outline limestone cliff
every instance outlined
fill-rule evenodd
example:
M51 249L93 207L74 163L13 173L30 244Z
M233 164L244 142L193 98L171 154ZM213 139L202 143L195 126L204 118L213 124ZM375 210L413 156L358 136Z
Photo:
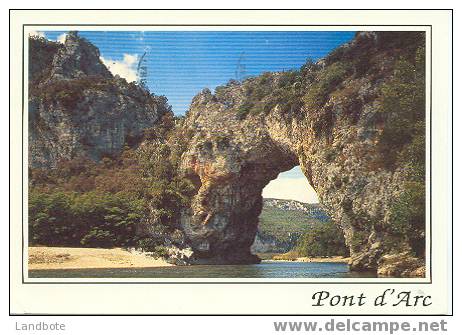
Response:
M166 113L172 113L164 97L152 95L146 90L117 76L113 76L101 61L99 51L96 47L75 32L70 32L63 44L48 41L42 38L29 38L29 167L53 167L61 160L71 159L77 156L86 156L96 160L105 155L118 154L125 144L132 144L139 140L144 129L153 125Z
M316 63L309 62L298 71L264 74L241 83L233 81L216 89L215 94L205 89L193 99L184 125L194 134L182 162L182 173L196 185L197 191L190 208L184 209L180 222L201 263L250 263L259 260L249 252L257 230L258 216L262 208L262 189L280 173L299 165L331 218L342 227L352 257L351 268L355 270L376 270L380 275L415 276L424 274L425 232L425 210L420 207L425 200L425 189L420 186L425 167L422 163L422 142L425 134L424 52L424 35L413 32L357 33L353 40ZM410 213L407 206L419 208Z
M265 198L263 204L264 208L275 208L280 209L286 211L297 211L302 212L309 218L317 220L321 222L326 222L331 221L329 217L322 208L319 204L311 204L305 203L295 200L278 199L270 198Z

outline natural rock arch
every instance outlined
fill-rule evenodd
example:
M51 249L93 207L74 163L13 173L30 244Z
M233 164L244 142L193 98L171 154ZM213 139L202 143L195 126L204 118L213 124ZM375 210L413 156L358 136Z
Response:
M198 185L198 191L192 203L191 209L185 212L182 218L182 227L191 241L196 252L200 257L209 258L206 262L229 263L240 263L255 262L256 258L249 252L256 233L259 215L262 208L262 189L281 172L288 170L299 164L297 156L289 142L280 142L270 132L262 118L249 119L245 122L230 119L228 114L217 105L204 117L200 115L188 126L195 127L207 124L206 133L198 131L193 140L195 146L188 151L183 162L184 173ZM204 103L212 97L208 91L195 98L193 106ZM193 112L191 112L188 122L193 118ZM208 123L211 116L213 121Z
M215 96L208 90L204 90L194 98L183 126L193 134L189 146L182 159L181 170L196 186L197 192L190 207L182 211L181 225L200 263L254 263L258 259L249 252L254 239L262 206L262 189L280 173L299 165L332 219L342 227L352 257L351 268L357 270L375 270L388 275L422 275L425 269L422 254L415 257L405 236L391 236L390 221L390 210L394 200L403 190L407 176L406 165L387 167L378 144L383 133L384 123L380 108L381 90L382 84L391 78L399 53L389 54L387 45L381 44L385 37L375 33L362 33L330 57L302 73L306 77L313 76L304 89L308 90L301 103L292 103L289 109L286 103L293 95L276 103L270 103L287 74L283 73L266 74L242 83L232 82L216 91ZM263 84L270 90L260 95L256 104L263 109L248 109L249 86L253 91ZM296 82L284 90L297 90L301 83ZM393 238L396 245L392 248L387 244ZM347 66L350 61L356 64L351 68ZM339 53L345 61L338 61Z

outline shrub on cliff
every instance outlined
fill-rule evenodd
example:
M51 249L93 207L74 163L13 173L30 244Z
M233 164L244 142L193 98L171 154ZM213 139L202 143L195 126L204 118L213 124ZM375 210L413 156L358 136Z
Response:
M423 126L425 122L425 74L424 49L420 48L417 52L413 63L402 58L396 63L394 76L390 81L383 85L380 108L380 112L384 122L384 129L379 144L384 156L384 163L389 167L394 167L401 151L412 142L413 138L425 135L425 127Z
M53 101L62 101L63 105L72 109L79 100L83 99L85 90L98 89L107 89L110 84L110 81L100 76L89 76L75 79L64 80L60 80L49 82L43 85L39 85L30 87L29 94L43 99L48 102Z
M190 196L193 190L193 187L188 180L177 175L176 171L177 167L174 160L175 153L166 143L152 143L140 149L141 168L143 175L143 182L146 187L143 193L148 202L151 209L150 219L153 224L157 224L174 227L176 225L180 209L189 203Z
M243 119L249 115L268 114L273 108L278 107L286 114L297 114L302 106L303 89L305 85L305 81L300 71L291 70L275 74L265 73L258 77L248 79L243 84L244 98L238 106L236 110L239 119Z
M390 225L390 230L393 236L390 243L392 249L404 241L408 243L416 255L423 256L425 249L425 144L425 76L424 47L416 49L415 58L411 61L402 58L397 62L393 79L384 85L382 91L381 110L384 121L384 129L378 145L382 153L385 166L391 170L399 166L405 168L407 180L401 193L394 201L391 208Z
M347 64L340 62L336 62L326 67L319 72L316 77L315 81L308 89L303 99L308 110L316 110L320 108L327 102L329 95L345 77L348 72L350 68Z
M408 182L400 196L394 201L392 205L390 223L391 221L391 232L397 236L404 236L414 252L419 256L423 256L425 251L425 184L421 182Z

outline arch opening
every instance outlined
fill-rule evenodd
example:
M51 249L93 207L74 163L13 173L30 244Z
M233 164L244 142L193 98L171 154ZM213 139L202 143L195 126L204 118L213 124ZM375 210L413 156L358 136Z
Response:
M259 216L257 232L250 251L262 259L270 259L291 260L304 257L330 257L337 256L344 257L349 256L349 251L346 245L342 230L332 220L320 203L316 192L310 184L298 165L293 168L279 174L277 178L269 182L262 191L263 201L262 211Z

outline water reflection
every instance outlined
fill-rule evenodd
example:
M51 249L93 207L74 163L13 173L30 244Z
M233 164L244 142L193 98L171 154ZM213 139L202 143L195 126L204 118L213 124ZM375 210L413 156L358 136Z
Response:
M285 262L262 262L261 264L247 265L204 265L146 268L133 268L121 269L117 268L101 269L80 269L58 270L33 270L29 271L29 277L34 278L353 278L376 277L371 273L361 273L349 272L348 265L341 263L327 263Z

